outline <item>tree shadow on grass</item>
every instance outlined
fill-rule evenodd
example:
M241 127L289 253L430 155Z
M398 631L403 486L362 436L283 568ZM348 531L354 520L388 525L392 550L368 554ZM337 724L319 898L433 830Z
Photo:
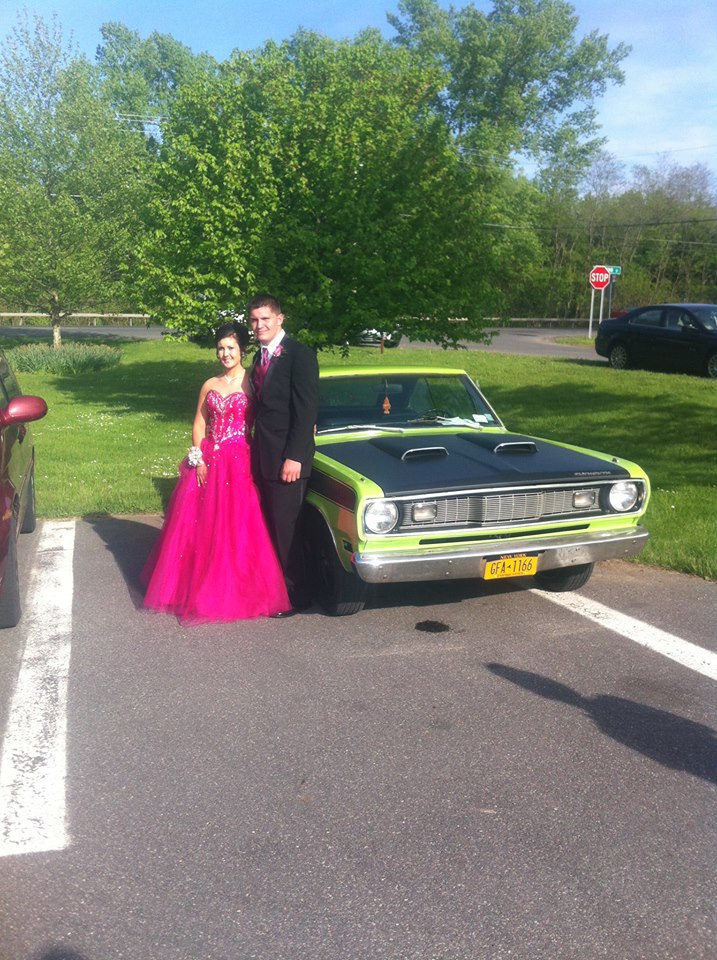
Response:
M712 783L717 783L717 737L713 729L669 712L619 697L608 695L585 697L567 685L535 673L496 663L487 663L486 667L490 672L539 696L575 707L592 720L599 730L616 741L671 769L688 773Z
M99 403L114 411L125 411L132 414L146 414L175 424L179 418L190 424L194 414L199 390L203 382L216 371L209 353L206 359L200 357L194 360L148 361L125 366L121 364L96 374L87 373L77 377L66 376L57 379L57 387L81 408L97 409Z
M714 422L715 402L711 390L691 390L684 396L678 388L683 378L660 376L647 388L643 400L631 393L630 382L626 380L624 394L612 388L603 389L591 382L542 385L531 390L524 387L497 384L490 387L490 399L509 429L530 434L540 431L540 435L635 461L647 471L655 483L665 485L675 470L674 455L679 450L679 471L685 484L710 487L714 481L711 459L706 453L705 426Z
M177 477L153 477L152 482L161 499L163 511L166 511L168 503L177 483Z

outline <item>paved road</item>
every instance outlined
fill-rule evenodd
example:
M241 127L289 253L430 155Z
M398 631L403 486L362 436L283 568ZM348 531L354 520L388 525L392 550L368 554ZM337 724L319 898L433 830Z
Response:
M502 329L497 331L490 345L463 343L467 349L514 354L555 357L573 357L593 360L604 363L595 353L591 346L579 346L556 343L558 339L567 336L588 336L588 325L563 330L555 327L537 328L533 327ZM63 336L69 339L91 336L100 336L121 339L161 339L161 328L156 326L146 327L69 327L63 327ZM51 337L51 328L27 327L1 327L2 335L21 338L29 333ZM397 349L409 346L413 348L434 348L434 344L412 342L404 338Z
M605 362L597 356L592 345L587 346L558 343L558 340L568 337L588 337L588 328L587 324L568 328L550 327L512 327L495 330L490 344L478 344L467 341L460 343L464 348L470 350L522 355L567 358L571 357ZM407 340L403 338L398 349L406 347L417 348L434 348L433 344Z
M47 720L37 736L64 743L66 769L47 809L34 800L36 819L23 827L30 835L49 816L48 840L33 851L8 850L7 804L0 872L0 960L508 960L711 960L714 956L717 835L714 660L717 584L620 562L603 564L570 609L519 581L384 587L355 618L331 619L316 611L291 619L182 629L172 618L143 612L136 574L156 535L157 519L136 517L42 525L22 543L25 583L38 568L43 572L20 627L4 633L0 651L0 735L15 724L17 678L50 664L32 702L55 717L65 697L66 728ZM38 761L19 766L29 780L38 774ZM38 778L39 795L53 777Z
M143 325L129 326L82 326L62 325L61 329L63 338L73 339L91 337L107 337L115 339L162 339L162 328L158 326L148 326ZM29 336L38 337L46 337L50 342L52 338L52 328L39 326L18 326L0 325L0 332L1 336L14 337L21 339Z
M522 355L589 359L602 363L606 362L597 356L592 345L586 346L557 343L559 339L569 337L588 337L587 323L584 328L559 329L554 327L546 328L510 328L497 331L490 345L465 343L466 349Z

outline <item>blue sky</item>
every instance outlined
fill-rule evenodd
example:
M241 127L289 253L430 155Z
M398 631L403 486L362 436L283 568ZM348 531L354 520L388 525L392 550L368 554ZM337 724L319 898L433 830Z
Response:
M596 29L609 35L611 46L624 41L634 49L623 65L627 79L622 87L612 88L598 104L602 132L608 139L606 149L629 168L636 164L654 166L662 157L684 166L701 163L717 172L717 19L712 0L576 0L572 3L579 18L578 36ZM234 48L249 49L260 46L267 39L281 40L289 37L301 26L337 38L352 36L367 26L377 27L390 36L385 12L398 10L391 0L306 0L300 4L279 0L101 0L25 0L25 8L48 19L56 11L65 34L71 33L80 50L93 58L102 22L116 20L145 36L155 30L172 35L198 52L204 50L223 60ZM0 0L0 37L4 38L15 24L20 0ZM487 11L492 4L477 0L475 6ZM455 0L454 6L464 6L463 0Z

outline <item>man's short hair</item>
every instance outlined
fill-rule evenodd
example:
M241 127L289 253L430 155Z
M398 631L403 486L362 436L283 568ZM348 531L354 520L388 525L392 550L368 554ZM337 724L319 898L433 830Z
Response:
M247 305L247 315L250 315L252 310L264 307L268 307L276 314L283 314L283 309L280 300L276 297L267 293L259 293L252 298Z

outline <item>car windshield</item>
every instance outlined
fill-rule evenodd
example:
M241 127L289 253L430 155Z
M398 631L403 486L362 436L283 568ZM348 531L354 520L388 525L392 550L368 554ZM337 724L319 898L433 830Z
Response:
M474 428L499 425L499 421L469 377L465 375L406 372L388 374L334 376L320 380L320 408L317 426L319 432L338 431L343 428L356 429L393 429L411 426L440 425L468 426Z
M694 308L694 313L706 328L710 330L717 330L717 305L702 305Z

